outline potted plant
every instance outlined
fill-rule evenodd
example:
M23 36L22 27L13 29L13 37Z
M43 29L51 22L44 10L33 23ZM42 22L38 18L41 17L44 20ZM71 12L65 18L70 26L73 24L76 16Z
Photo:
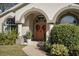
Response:
M32 34L31 32L27 32L25 36L26 39L28 44L31 44Z

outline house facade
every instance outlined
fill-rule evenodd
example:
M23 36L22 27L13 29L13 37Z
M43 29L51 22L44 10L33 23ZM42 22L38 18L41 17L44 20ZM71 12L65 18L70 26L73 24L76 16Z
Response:
M13 7L1 13L0 14L0 32L4 32L11 31L13 27L14 28L17 28L18 38L16 39L16 43L19 44L23 44L24 41L23 36L24 35L29 31L31 31L33 35L32 40L37 41L44 41L44 39L45 37L47 41L48 40L49 34L51 30L54 25L54 24L58 24L62 23L61 24L66 23L70 23L77 24L79 22L78 18L79 20L79 5L75 3L20 3L22 4L17 4Z

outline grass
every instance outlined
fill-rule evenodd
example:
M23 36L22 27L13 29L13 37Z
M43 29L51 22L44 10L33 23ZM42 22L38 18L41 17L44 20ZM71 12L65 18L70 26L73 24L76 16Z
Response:
M17 45L0 45L0 56L26 56L26 55L22 50L22 48L25 46Z

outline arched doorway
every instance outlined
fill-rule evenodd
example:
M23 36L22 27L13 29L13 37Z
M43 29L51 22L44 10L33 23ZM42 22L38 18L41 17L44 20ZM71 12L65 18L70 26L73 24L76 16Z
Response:
M27 26L29 26L29 30L31 31L33 35L32 36L32 40L37 41L45 41L46 37L46 32L47 28L46 30L47 26L47 22L45 16L41 13L37 11L32 11L34 12L30 12L28 16L26 13L25 18L25 23L23 23Z

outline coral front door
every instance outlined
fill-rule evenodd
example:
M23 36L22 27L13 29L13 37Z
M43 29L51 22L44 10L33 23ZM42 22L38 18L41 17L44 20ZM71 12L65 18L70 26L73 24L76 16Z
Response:
M46 20L44 16L45 15L37 15L34 20L34 29L33 27L34 31L34 40L39 41L44 41L45 40L46 32Z
M35 25L35 40L38 41L43 41L44 40L46 27L44 24L39 24L41 23Z

